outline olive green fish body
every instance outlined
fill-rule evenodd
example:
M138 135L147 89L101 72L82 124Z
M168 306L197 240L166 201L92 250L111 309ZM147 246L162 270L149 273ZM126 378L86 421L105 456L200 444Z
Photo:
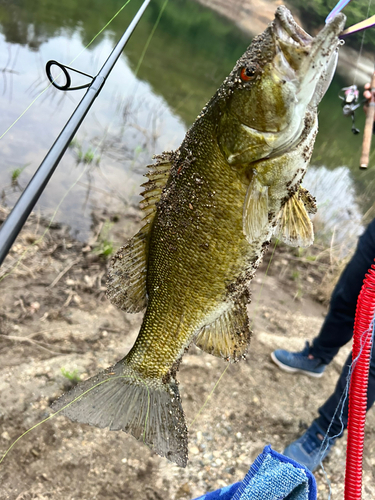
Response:
M147 280L148 305L141 330L135 345L127 360L146 377L151 371L151 365L156 365L152 370L152 376L165 376L193 340L201 328L215 320L234 301L247 294L247 289L235 286L238 277L255 256L256 252L249 245L242 231L242 210L247 188L225 160L216 142L209 140L198 145L196 159L178 158L172 168L170 179L158 207L150 237Z
M313 39L295 23L287 8L282 6L277 9L274 22L255 39L192 126L177 151L160 154L149 168L143 194L144 227L114 256L108 278L108 296L113 304L128 312L146 310L137 340L125 358L98 375L82 383L54 403L53 408L76 421L127 432L148 445L157 453L182 466L187 464L187 430L176 379L179 364L185 351L193 343L206 352L230 361L239 360L245 353L251 336L246 308L250 296L248 286L273 235L292 246L309 246L313 240L313 229L308 214L316 210L314 199L300 185L311 156L317 129L317 106L326 91L335 69L339 34L346 18L340 13Z

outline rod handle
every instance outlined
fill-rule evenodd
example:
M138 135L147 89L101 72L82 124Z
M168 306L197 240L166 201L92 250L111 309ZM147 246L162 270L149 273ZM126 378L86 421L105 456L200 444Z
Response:
M360 169L367 169L368 165L373 131L373 127L375 112L375 72L373 73L371 84L371 98L368 107L366 117L364 132L362 147L362 152L360 160Z

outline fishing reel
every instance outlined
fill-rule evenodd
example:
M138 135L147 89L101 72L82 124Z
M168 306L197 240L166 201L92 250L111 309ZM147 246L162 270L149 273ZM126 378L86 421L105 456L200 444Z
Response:
M358 102L359 96L359 91L356 85L350 85L352 86L342 88L341 91L344 92L344 96L339 94L339 98L343 100L342 106L343 110L343 116L351 116L352 122L352 126L351 131L356 135L361 131L355 127L355 110L359 108L362 104L362 102Z

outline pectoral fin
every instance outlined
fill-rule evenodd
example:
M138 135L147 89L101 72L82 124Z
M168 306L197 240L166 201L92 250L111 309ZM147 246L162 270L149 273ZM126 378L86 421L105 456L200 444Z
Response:
M254 176L248 188L245 199L243 210L243 231L249 243L261 237L264 230L268 224L268 186L264 186L255 175Z
M313 243L314 237L313 226L304 204L304 199L309 203L310 211L311 211L315 208L314 200L305 189L301 188L285 203L278 216L278 220L275 232L275 237L287 244L294 247L308 247Z
M195 340L196 346L208 353L218 357L221 357L229 361L237 361L246 353L250 339L251 334L245 303L232 304L233 305L222 314L212 323L202 328Z

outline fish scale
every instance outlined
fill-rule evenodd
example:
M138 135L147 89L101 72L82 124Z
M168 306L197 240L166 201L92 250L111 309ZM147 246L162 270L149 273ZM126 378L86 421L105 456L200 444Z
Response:
M141 206L145 215L143 227L113 258L109 272L107 294L112 303L127 312L145 311L141 328L134 345L124 358L103 372L81 383L54 403L53 408L75 421L127 432L162 456L181 466L186 466L188 454L187 428L179 394L176 375L183 356L192 343L205 352L232 362L244 358L251 337L246 307L250 299L249 285L273 236L292 246L309 246L313 240L313 228L308 214L316 210L314 198L300 185L311 156L317 130L317 106L326 91L335 69L340 34L346 17L339 13L314 39L300 28L285 7L279 6L271 25L254 40L189 130L177 151L164 153L155 157L155 163L149 166Z

